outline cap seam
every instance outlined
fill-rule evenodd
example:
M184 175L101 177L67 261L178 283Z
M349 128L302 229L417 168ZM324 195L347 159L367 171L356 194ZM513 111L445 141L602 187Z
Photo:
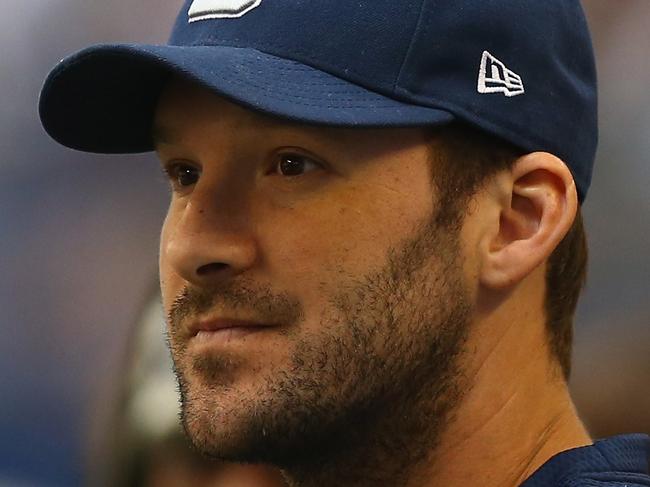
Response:
M408 45L401 62L400 67L394 80L391 92L395 95L395 92L405 66L415 43L415 38L418 32L423 18L423 14L426 0L422 0L420 6L419 14Z
M367 75L358 71L352 67L348 66L343 67L331 63L319 58L315 60L310 57L313 53L301 49L297 49L293 46L275 42L270 42L265 45L264 50L257 46L243 45L238 43L234 43L227 39L217 39L209 38L182 45L176 47L229 47L245 49L252 49L276 57L293 61L327 73L331 75L345 80L351 83L359 85L366 89L371 89L361 84L367 79ZM282 54L270 52L270 49L286 50L289 48L293 49L293 53L306 57L303 61L294 57L289 57L284 53ZM344 78L348 73L353 75L353 79ZM387 79L387 86L391 81ZM344 70L344 73L339 72Z

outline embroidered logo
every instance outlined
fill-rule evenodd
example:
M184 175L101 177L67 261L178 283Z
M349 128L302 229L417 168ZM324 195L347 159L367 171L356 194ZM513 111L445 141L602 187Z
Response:
M244 15L260 5L263 0L194 0L191 5L188 12L189 23L202 20L226 18L237 18Z
M508 68L500 61L487 51L483 51L479 72L478 85L478 92L483 94L494 93L502 93L508 97L516 96L525 93L524 85L521 77L517 74Z

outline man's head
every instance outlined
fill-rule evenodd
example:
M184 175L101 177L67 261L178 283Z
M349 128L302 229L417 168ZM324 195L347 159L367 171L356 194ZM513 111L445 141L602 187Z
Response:
M184 401L184 425L192 438L206 453L233 459L269 461L288 467L325 462L335 470L342 455L355 460L355 473L385 478L376 465L394 476L431 453L456 416L479 417L466 409L486 404L509 389L496 383L556 384L569 374L570 320L584 276L584 242L578 208L588 189L597 139L595 69L585 20L578 0L512 0L441 2L431 0L310 1L186 0L168 46L118 45L93 47L63 61L48 77L40 102L41 119L52 137L73 148L102 152L135 152L156 149L173 186L172 198L161 236L160 277L172 351Z
M325 129L281 122L254 114L187 84L174 84L163 96L156 118L159 157L169 168L175 190L161 238L160 263L164 302L169 310L170 341L184 398L184 423L190 435L205 451L235 459L286 463L322 459L322 449L342 449L339 438L355 428L369 429L355 434L363 443L378 419L400 418L382 438L389 442L406 425L409 409L434 393L439 399L428 417L436 429L461 392L455 356L460 354L469 321L470 306L459 245L460 218L442 218L430 177L431 134L421 129ZM194 320L227 317L271 326L242 337L222 332L211 345L191 335ZM412 415L415 428L424 428L425 418Z
M422 459L441 432L473 379L475 362L491 341L477 341L495 315L516 321L528 317L532 334L543 328L547 260L570 228L577 210L577 195L571 174L561 161L548 153L517 154L467 129L353 129L306 127L253 113L186 82L171 82L161 98L154 122L158 154L172 181L172 198L161 238L160 261L163 302L168 313L169 339L183 396L184 425L191 437L204 452L232 460L272 462L285 467L323 460L325 451L351 455L371 439L404 451L399 460L409 464ZM261 327L205 333L200 321L219 319L253 322ZM404 469L384 461L385 468Z

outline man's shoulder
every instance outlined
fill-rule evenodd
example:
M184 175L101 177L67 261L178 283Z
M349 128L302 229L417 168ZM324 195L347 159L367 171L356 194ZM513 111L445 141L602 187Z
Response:
M597 441L593 445L572 449L559 453L551 458L520 486L522 487L650 487L649 459L650 455L650 436L643 434L631 434L616 436Z

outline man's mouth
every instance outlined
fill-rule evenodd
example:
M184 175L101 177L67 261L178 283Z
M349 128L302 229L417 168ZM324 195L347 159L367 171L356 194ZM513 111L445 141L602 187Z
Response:
M189 341L190 345L196 346L213 345L217 346L231 342L240 341L249 336L263 332L275 327L277 325L227 318L217 318L206 320L196 321L188 326Z

